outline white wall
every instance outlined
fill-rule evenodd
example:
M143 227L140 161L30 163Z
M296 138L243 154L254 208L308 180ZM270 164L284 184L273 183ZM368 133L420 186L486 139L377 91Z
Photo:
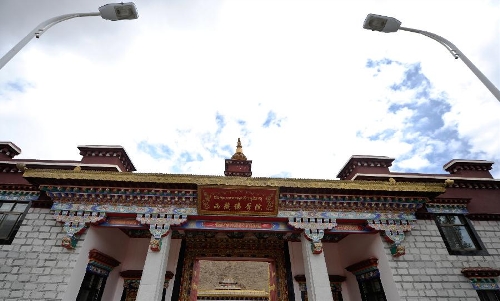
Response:
M351 234L338 243L323 243L323 250L329 275L336 275L345 276L346 280L342 285L342 295L344 301L356 301L361 300L358 284L356 277L344 268L371 257L375 257L379 259L378 267L381 275L381 281L383 285L387 300L399 300L398 292L392 277L392 273L386 256L382 239L379 234ZM289 247L292 275L304 275L304 265L302 255L301 242L289 242ZM295 300L300 301L300 292L298 284L295 280L294 285Z
M328 274L331 275L338 275L348 277L349 271L348 273L345 269L348 265L345 260L340 254L340 243L324 243L323 246L325 254L325 259L327 264ZM342 294L343 300L347 301L351 300L350 298L349 291L347 288L347 278L342 284Z
M391 256L390 252L386 246L386 255L393 269L394 277L402 301L419 300L446 300L450 301L479 300L478 294L474 289L469 279L464 276L461 272L463 268L476 267L500 268L500 221L473 221L474 227L490 256L472 256L450 255L442 238L434 220L419 220L412 225L412 231L405 233L405 239L401 244L406 247L406 254L396 258Z
M36 208L31 208L25 218L11 245L0 245L0 300L63 300L69 288L70 277L80 256L83 242L86 234L81 235L78 243L75 249L69 250L61 246L62 239L67 236L62 224L55 221L53 212L48 209Z
M84 242L77 242L82 245L81 251L72 274L64 300L75 300L85 273L85 269L88 262L88 252L94 248L118 260L122 263L109 274L102 300L119 300L123 290L123 280L118 273L125 270L142 270L143 268L149 245L149 239L131 239L118 229L94 227L92 226L87 232ZM371 257L378 257L382 284L388 300L400 300L393 278L385 252L383 242L379 234L352 234L337 243L327 243L323 244L328 273L347 277L342 287L342 294L345 301L352 301L361 300L359 289L355 276L344 268L348 266ZM304 274L304 265L302 257L301 242L289 242L289 250L293 276ZM175 274L181 244L181 240L172 240L167 269ZM300 291L297 282L293 281L295 300L300 301ZM174 281L172 279L167 292L166 300L170 300Z
M64 296L63 300L74 301L77 296L85 274L86 267L89 261L88 256L90 249L96 249L101 252L112 257L121 262L125 261L125 259L129 237L117 228L103 228L91 226L90 228L86 230L85 240L77 243L82 245L79 256L72 272L68 288ZM117 285L120 278L119 273L121 270L121 264L109 274L102 300L113 300Z
M126 252L123 261L121 261L121 265L117 268L120 272L128 270L142 270L143 268L149 245L150 238L128 238L126 245ZM124 279L121 277L119 277L116 284L114 293L113 298L108 300L120 300L123 290Z
M124 259L119 267L120 271L133 270L143 270L149 246L150 238L129 238L126 249L126 254ZM167 271L173 272L175 278L175 274L182 240L179 239L171 240L169 256L167 266ZM113 296L110 300L120 300L123 290L123 286L124 282L123 278L119 277ZM169 283L169 286L166 292L166 300L170 300L174 281L174 277Z
M380 272L380 276L381 280L387 300L401 300L386 256L382 239L378 233L374 234L352 234L338 242L338 249L340 257L343 259L344 264L344 268L348 266L369 258L372 257L378 258L378 268ZM354 275L350 272L346 272L346 286L350 298L344 301L352 301L361 300L361 297L357 281Z

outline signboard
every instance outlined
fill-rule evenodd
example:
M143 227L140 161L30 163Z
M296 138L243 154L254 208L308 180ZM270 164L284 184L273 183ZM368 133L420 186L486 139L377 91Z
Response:
M234 186L198 186L198 213L204 215L239 215L262 216L276 216L278 212L278 188L258 187Z

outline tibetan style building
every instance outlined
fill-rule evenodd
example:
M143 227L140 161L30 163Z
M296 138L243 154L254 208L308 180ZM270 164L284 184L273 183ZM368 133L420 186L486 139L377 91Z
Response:
M394 158L352 155L335 179L252 178L252 161L247 159L239 141L233 158L225 160L224 176L138 173L124 149L119 146L79 146L81 161L56 161L14 158L22 152L14 143L0 141L0 300L128 300L174 300L187 301L204 300L335 301L458 300L500 300L498 281L500 273L500 181L490 174L493 162L477 160L452 160L444 165L444 174L410 174L389 171ZM264 290L241 288L233 281L223 281L219 288L201 289L200 274L203 261L225 261L258 262L265 267L264 272L237 271L263 283Z

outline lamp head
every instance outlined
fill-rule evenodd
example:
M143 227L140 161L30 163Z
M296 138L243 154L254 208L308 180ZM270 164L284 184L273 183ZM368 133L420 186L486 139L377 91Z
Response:
M138 13L135 4L132 2L122 3L112 3L104 5L99 7L99 11L103 19L114 21L121 20L130 20L138 18Z
M401 22L395 18L384 16L373 14L368 14L363 24L363 28L368 29L374 31L378 31L387 33L392 32L396 32L400 28Z

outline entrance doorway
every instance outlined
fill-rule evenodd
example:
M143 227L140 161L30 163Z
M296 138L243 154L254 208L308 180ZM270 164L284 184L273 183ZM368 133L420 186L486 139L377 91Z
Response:
M257 295L255 300L284 301L289 301L289 282L291 278L290 266L285 257L286 240L274 238L260 239L248 237L236 239L232 238L210 237L206 235L190 236L186 238L186 248L182 271L179 299L181 301L196 301L211 294L224 294L220 291L226 287L235 288L234 290L225 290L234 294L238 294L237 290L243 290L241 284L245 286L248 293ZM235 268L240 269L246 268L263 271L264 275L260 274L259 281L244 280L243 284L238 282L240 273L236 273L224 279L224 275L204 275L210 270L209 266L218 265L220 270L225 273ZM264 284L267 283L267 290Z
M275 293L276 274L274 261L269 259L261 258L202 258L197 258L194 265L195 269L193 274L192 287L197 287L197 300L213 300L217 298L252 300L276 300Z

